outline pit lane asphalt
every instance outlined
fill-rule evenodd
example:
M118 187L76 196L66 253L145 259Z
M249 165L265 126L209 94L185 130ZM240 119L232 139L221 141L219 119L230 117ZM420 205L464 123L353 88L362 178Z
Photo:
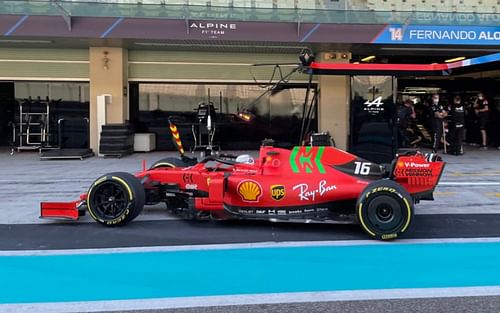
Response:
M318 312L371 313L375 312L392 313L448 313L452 312L471 313L498 313L500 308L500 297L491 297L468 297L419 299L360 301L317 302L307 303L283 304L270 304L235 306L223 306L204 308L197 308L157 310L145 310L123 311L121 313L228 313L232 312L245 313L309 313Z
M319 302L297 303L268 304L250 305L242 305L188 308L164 309L138 310L120 310L121 313L232 313L236 312L241 313L320 313L336 313L340 312L345 313L427 313L460 313L498 313L500 306L500 297L496 296L486 296L484 297L457 297L441 298L419 299L395 299L352 301ZM118 311L96 311L96 313L107 313ZM30 313L37 312L36 310L31 310Z
M241 243L306 241L365 240L370 238L356 225L334 224L315 224L257 221L218 221L160 220L158 221L136 221L121 227L108 228L95 223L61 223L61 222L37 224L0 225L0 250L33 250L78 249L133 247L166 246ZM500 214L434 214L432 215L416 215L410 229L400 238L407 239L450 238L471 238L500 237Z

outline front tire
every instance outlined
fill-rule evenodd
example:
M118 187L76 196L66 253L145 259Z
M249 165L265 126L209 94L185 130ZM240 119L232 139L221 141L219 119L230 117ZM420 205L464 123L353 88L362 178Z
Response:
M356 211L358 220L364 231L374 238L381 240L389 240L397 238L408 229L412 219L414 210L411 196L402 186L395 182L390 180L380 180L372 183L365 188L358 200L356 206Z
M124 172L116 172L103 175L95 181L90 188L87 195L87 208L92 218L99 223L108 226L114 226L123 225L131 221L141 213L145 202L145 193L144 188L138 179L134 175Z
M181 168L189 166L181 159L173 157L167 157L156 162L152 165L150 169L157 169L176 168Z

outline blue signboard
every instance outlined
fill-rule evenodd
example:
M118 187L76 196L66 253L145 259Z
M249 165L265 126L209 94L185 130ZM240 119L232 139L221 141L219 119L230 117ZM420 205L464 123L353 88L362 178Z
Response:
M373 43L390 44L421 44L444 45L500 45L500 26L490 27L466 26L443 26L421 25L387 25L384 29L378 36L374 38Z

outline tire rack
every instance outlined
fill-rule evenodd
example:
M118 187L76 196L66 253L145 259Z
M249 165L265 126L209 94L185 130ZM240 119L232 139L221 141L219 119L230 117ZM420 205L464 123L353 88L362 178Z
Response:
M19 152L23 150L40 150L43 148L50 148L46 145L51 135L50 130L50 101L33 101L30 99L24 101L19 104L19 121L17 127L13 127L13 129L18 131L13 133L13 139L18 139L14 141L18 145L14 148ZM45 108L39 112L32 112L31 107L33 105L37 105ZM24 106L29 106L30 109L26 110Z

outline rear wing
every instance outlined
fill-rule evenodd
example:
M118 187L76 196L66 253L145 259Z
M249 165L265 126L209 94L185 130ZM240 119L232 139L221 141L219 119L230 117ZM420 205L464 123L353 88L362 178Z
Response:
M403 186L413 197L416 201L423 200L433 200L433 193L439 182L445 166L445 162L437 154L431 153L425 155L419 152L415 152L404 155L398 155L392 165L391 172L391 178Z

